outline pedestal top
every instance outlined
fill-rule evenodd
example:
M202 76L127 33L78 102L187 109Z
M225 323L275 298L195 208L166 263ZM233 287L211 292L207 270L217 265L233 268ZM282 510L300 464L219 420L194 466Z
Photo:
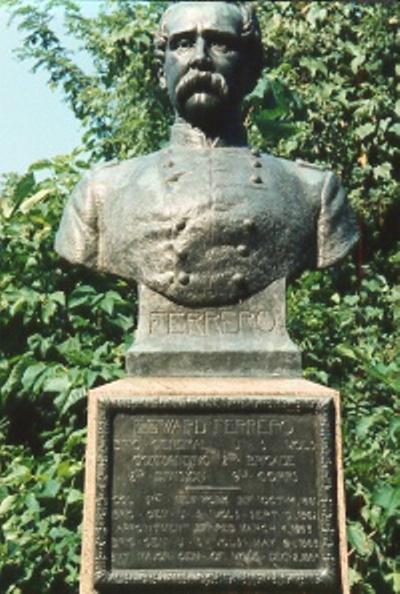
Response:
M90 391L96 395L113 395L118 396L139 395L153 395L157 396L170 395L182 396L195 395L231 395L252 396L260 394L273 395L312 396L334 396L338 393L332 389L301 378L256 378L242 377L238 378L208 377L127 377Z

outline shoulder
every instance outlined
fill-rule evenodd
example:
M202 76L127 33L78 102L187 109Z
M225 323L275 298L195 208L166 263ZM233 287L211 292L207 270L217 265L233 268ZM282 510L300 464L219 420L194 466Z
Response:
M273 171L275 178L280 178L290 184L291 187L299 187L303 189L306 195L321 196L323 188L327 181L333 174L322 166L309 163L300 159L293 160L262 153L261 158L263 165Z
M293 161L285 158L277 158L277 159L285 169L289 171L294 175L307 182L312 184L319 183L330 173L327 169L320 165L308 162L298 158Z
M95 184L97 183L106 184L109 182L113 182L136 175L143 171L156 167L159 161L161 150L144 156L140 156L125 160L120 161L116 160L110 161L96 165L89 170L86 175L88 179Z

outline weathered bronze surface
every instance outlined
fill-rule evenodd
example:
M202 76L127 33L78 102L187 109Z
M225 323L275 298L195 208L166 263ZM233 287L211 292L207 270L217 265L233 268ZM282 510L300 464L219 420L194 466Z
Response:
M97 532L95 570L95 586L101 592L117 592L119 587L126 586L126 592L141 592L141 587L158 586L160 592L174 591L182 586L215 588L208 591L232 592L244 587L247 591L337 594L340 590L334 444L334 409L332 399L326 396L302 398L259 395L245 398L207 396L111 399L105 396L99 399L98 442L98 463L96 513Z
M57 241L57 250L72 261L79 262L131 279L136 279L155 291L180 304L193 307L204 306L220 306L236 303L260 291L277 279L291 277L303 269L331 264L347 252L354 239L353 223L343 190L333 174L266 155L258 157L257 181L253 181L255 160L249 148L193 148L182 143L148 157L113 165L105 165L89 173L73 195L67 207Z
M239 303L258 293L275 281L292 277L305 269L330 265L345 255L357 239L355 220L340 182L332 173L301 162L292 162L253 150L248 146L240 114L240 105L243 98L254 86L260 73L262 58L262 49L258 23L251 11L243 5L226 2L183 2L167 10L160 26L157 45L163 72L162 78L175 109L176 119L168 147L152 154L119 163L109 163L96 167L85 176L74 192L65 210L56 241L56 250L68 260L135 280L175 303L187 307L222 307Z

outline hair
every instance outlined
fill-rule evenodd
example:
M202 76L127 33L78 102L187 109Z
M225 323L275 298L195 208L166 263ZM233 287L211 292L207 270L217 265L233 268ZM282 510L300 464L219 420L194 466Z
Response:
M242 47L246 53L249 61L248 89L246 89L247 94L254 88L261 74L264 64L264 53L259 22L253 8L244 2L233 1L225 0L225 3L234 5L239 9L242 19L242 24L241 37ZM155 36L155 52L160 72L162 72L165 60L165 55L168 42L168 19L169 15L179 3L170 6L164 13L161 19L158 30Z

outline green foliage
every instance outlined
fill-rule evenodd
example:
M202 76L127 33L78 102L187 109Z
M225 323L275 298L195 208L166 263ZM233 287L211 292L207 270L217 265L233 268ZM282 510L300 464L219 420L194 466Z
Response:
M344 462L352 590L353 594L397 594L400 530L399 520L400 494L398 445L400 434L400 422L393 412L399 409L400 380L400 335L398 323L400 294L398 286L389 286L384 278L365 267L363 280L356 293L350 289L357 279L348 282L345 290L338 291L338 278L329 273L307 273L289 292L290 329L292 337L302 346L304 373L307 378L340 390L343 408ZM353 267L349 263L347 273L351 275Z
M47 592L71 593L75 591L78 578L79 556L81 535L78 527L80 523L82 502L83 444L84 430L72 430L64 426L53 430L52 434L44 434L43 454L36 458L22 446L11 446L6 444L2 432L0 443L1 449L0 506L1 536L0 543L0 591L4 594L40 594Z
M396 93L398 53L395 36L400 14L395 3L339 2L255 2L265 42L267 66L261 81L244 105L251 141L265 150L291 158L298 157L333 169L343 178L360 219L362 242L352 257L333 270L306 273L292 283L287 299L291 337L303 348L305 377L341 390L343 404L345 472L352 594L394 594L399 592L399 528L400 486L398 476L399 407L400 375L399 332L400 291L397 284L399 221L397 122L400 108ZM67 195L87 165L75 155L34 164L24 176L7 175L0 195L0 416L5 419L0 432L0 594L76 593L81 505L83 440L86 389L122 376L124 347L132 338L135 290L118 279L104 278L60 261L53 250L54 236ZM127 0L104 3L98 19L82 18L79 1L49 0L31 5L21 0L2 0L3 6L10 6L26 38L20 54L48 72L50 85L61 87L69 104L85 128L84 144L91 161L149 153L164 141L171 116L167 102L159 88L151 38L165 2L140 3ZM53 8L62 7L72 49L67 49L52 28ZM78 66L76 53L86 51L88 67Z
M0 592L6 594L42 594L46 592L76 592L80 541L78 527L81 521L83 440L85 432L85 410L87 389L122 377L124 343L132 332L135 291L120 281L90 274L61 262L53 250L54 236L66 198L86 165L72 156L34 164L24 177L9 176L4 184L0 201L0 386L0 416L6 420L1 428L0 459Z

